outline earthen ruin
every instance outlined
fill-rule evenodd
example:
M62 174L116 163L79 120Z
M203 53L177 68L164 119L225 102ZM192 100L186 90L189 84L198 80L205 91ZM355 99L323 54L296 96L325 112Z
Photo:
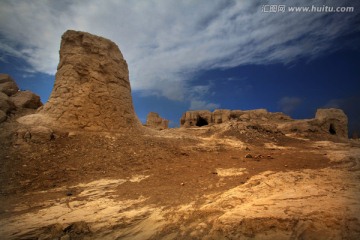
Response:
M218 109L211 112L207 110L193 111L189 111L183 114L182 118L180 120L181 127L200 127L210 125L225 123L231 121L246 123L246 122L250 122L262 125L271 125L273 129L277 129L284 133L296 133L321 134L332 135L344 138L348 138L348 119L344 112L340 109L335 109L332 108L328 109L318 109L314 119L296 120L292 119L291 117L279 112L275 113L268 112L266 109L248 110L246 111L238 110Z
M159 116L159 114L154 112L150 112L147 116L147 118L145 126L156 129L161 130L166 129L168 128L169 120L167 120Z
M108 40L84 32L68 31L63 35L60 53L60 60L54 88L48 103L36 110L41 104L39 97L27 91L20 91L10 76L0 74L0 218L0 237L7 239L360 239L360 141L347 138L347 117L341 109L318 109L313 119L295 120L282 113L272 113L262 109L244 111L220 109L213 111L187 111L181 119L181 128L167 128L168 122L156 113L149 113L146 125L150 128L142 127L135 114L132 102L126 62L115 44ZM158 131L149 128L164 129Z
M63 33L60 50L60 61L58 66L54 88L48 101L39 111L37 115L33 116L28 116L20 120L21 123L26 123L33 124L36 122L57 127L80 130L99 131L119 131L133 129L138 129L141 125L135 113L132 100L128 68L127 64L117 45L113 42L107 39L84 32L70 30Z

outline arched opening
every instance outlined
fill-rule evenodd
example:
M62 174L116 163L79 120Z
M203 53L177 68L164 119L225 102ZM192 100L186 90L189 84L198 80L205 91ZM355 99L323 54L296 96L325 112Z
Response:
M329 129L329 133L332 135L336 135L336 131L335 127L331 122Z
M208 125L208 121L206 119L199 116L197 119L196 126L200 126L199 127L203 126Z

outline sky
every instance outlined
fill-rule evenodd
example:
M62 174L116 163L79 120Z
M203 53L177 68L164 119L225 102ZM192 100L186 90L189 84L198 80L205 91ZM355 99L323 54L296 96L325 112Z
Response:
M356 0L287 0L262 1L246 0L101 0L61 0L0 0L0 72L10 74L22 89L37 93L45 104L50 94L55 80L61 36L68 29L84 31L110 39L118 45L128 64L135 110L140 120L145 123L147 114L153 111L170 120L170 127L178 127L180 118L185 111L204 109L237 109L244 110L264 108L272 112L284 112L294 118L313 118L317 108L334 107L343 109L349 118L350 135L353 131L360 131L360 1Z

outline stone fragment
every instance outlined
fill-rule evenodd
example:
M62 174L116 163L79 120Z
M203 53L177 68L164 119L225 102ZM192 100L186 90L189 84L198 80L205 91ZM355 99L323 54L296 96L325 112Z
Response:
M45 143L53 139L54 138L54 134L53 130L47 127L41 126L32 126L34 127L26 128L22 128L17 131L17 136L18 140L26 142L41 143Z
M54 138L53 131L53 130L47 127L41 126L35 126L30 129L31 138L31 142L38 143L44 143L49 141L53 139Z
M5 112L1 110L0 111L0 123L4 122L7 118L7 116Z
M14 109L14 104L10 101L8 96L5 93L1 92L0 93L0 110L6 113L8 113L12 110Z
M7 82L14 82L14 81L11 77L10 75L2 73L0 73L0 84Z
M27 108L36 109L43 105L42 104L39 96L35 94L30 91L19 91L9 98L14 104L17 108Z
M17 85L10 77L9 75L9 77L11 81L7 81L7 82L0 83L0 92L2 92L9 96L13 95L14 94L19 91L19 89Z

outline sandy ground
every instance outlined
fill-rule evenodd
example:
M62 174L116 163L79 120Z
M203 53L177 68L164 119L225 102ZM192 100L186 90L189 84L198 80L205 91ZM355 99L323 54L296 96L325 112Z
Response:
M225 134L208 127L189 129L170 129L162 131L144 130L143 134L134 136L126 134L104 133L58 132L55 139L45 143L20 143L13 137L15 126L2 124L2 129L11 129L1 134L1 180L0 233L2 239L239 239L360 239L360 141L320 141L305 139L297 136L273 135L263 136L259 133L240 134L235 132Z

